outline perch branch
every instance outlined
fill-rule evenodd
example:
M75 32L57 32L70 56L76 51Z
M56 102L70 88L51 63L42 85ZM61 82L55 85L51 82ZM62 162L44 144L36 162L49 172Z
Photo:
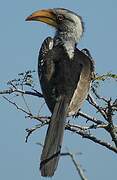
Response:
M36 92L22 90L17 88L11 88L6 90L0 91L0 94L11 94L16 92L17 93L28 95L36 96L39 97L43 97L43 95L39 92L33 89L33 91L34 91Z
M98 139L94 136L90 134L86 131L76 128L78 127L73 127L69 124L66 124L66 129L76 133L77 134L78 134L84 138L86 138L96 143L101 145L114 152L117 153L117 148L111 145L110 143L102 141L103 140Z

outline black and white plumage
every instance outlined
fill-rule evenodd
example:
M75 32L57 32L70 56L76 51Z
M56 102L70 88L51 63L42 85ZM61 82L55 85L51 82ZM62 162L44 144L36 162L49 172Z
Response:
M40 50L38 62L38 72L43 95L45 99L46 103L52 114L49 126L47 132L41 158L40 168L42 176L53 176L54 173L57 167L61 149L64 131L66 118L68 116L74 115L81 107L88 94L91 83L92 76L94 69L93 63L91 57L87 53L86 48L83 52L76 48L78 42L83 33L83 23L81 17L73 12L66 9L58 8L53 9L37 11L27 18L27 20L35 20L44 22L56 28L56 33L54 38L49 37L45 39Z

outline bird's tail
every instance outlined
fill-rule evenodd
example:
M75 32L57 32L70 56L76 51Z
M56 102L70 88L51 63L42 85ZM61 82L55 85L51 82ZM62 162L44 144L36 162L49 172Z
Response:
M41 157L41 161L40 165L41 175L44 176L53 176L55 171L57 167L60 156L61 147L62 143L64 130L65 126L65 121L67 113L68 105L68 104L66 101L66 100L65 96L61 96L58 100L55 106L54 111L52 115L51 119L47 132L43 149Z

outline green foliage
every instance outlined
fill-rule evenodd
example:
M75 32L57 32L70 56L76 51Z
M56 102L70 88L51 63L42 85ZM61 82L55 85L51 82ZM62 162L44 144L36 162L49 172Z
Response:
M117 74L114 74L110 72L105 73L107 74L99 75L97 74L95 78L94 77L94 81L98 80L96 81L102 81L114 79L116 82L117 80Z

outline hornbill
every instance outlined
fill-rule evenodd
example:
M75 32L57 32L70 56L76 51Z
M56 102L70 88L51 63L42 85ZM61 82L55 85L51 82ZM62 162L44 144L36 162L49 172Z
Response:
M87 54L87 50L80 51L76 46L80 39L83 33L84 29L83 22L81 17L75 13L69 10L61 8L55 8L53 9L46 9L37 11L31 14L26 20L29 21L40 21L52 26L55 28L56 32L54 37L47 37L44 41L42 45L39 53L38 64L38 73L42 91L46 103L48 107L52 114L49 125L46 135L44 146L42 151L40 167L42 177L43 176L53 176L58 164L59 159L60 157L61 147L63 139L63 135L65 127L66 117L73 115L80 109L83 102L86 98L91 84L92 76L94 69L92 58Z

